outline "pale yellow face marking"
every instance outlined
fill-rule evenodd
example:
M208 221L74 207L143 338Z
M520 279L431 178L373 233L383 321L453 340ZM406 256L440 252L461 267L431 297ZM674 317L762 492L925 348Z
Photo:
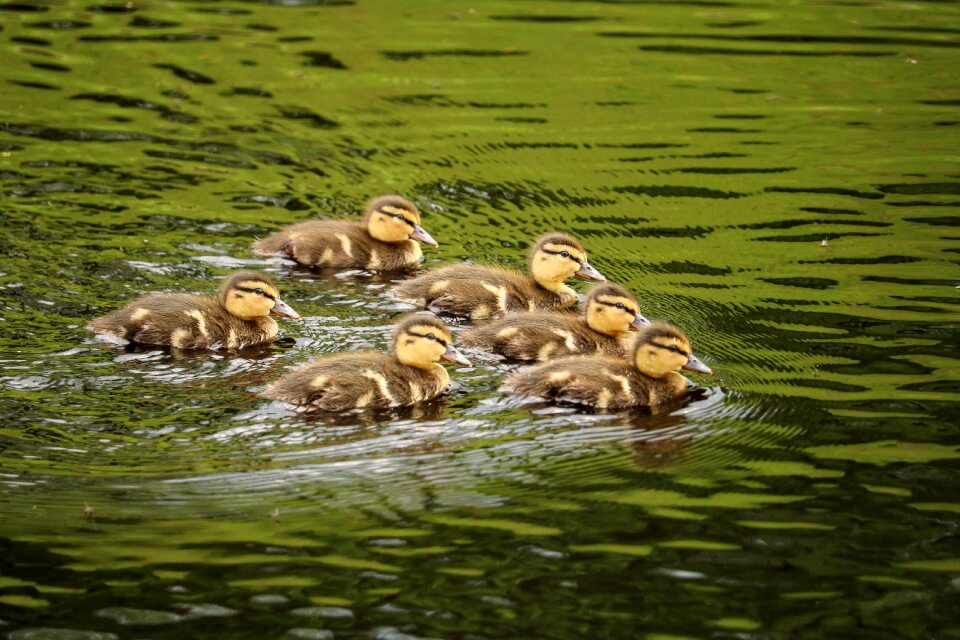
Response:
M130 316L130 320L136 322L141 320L150 314L152 312L148 309L144 308L139 308L134 311Z
M503 329L496 334L496 337L502 339L508 339L518 333L518 328L514 327L508 327Z
M340 243L343 252L347 257L352 257L352 244L350 238L345 234L335 234Z
M429 294L436 294L443 291L449 287L450 282L447 280L441 280L432 284L429 290Z
M397 358L403 364L423 369L430 369L440 358L446 349L439 341L429 340L423 336L432 333L449 344L452 338L448 333L433 325L413 325L398 336L395 344L394 351Z
M329 264L333 259L334 255L333 248L327 247L322 254L318 260L317 264Z
M546 360L550 355L556 348L556 345L552 343L548 343L541 348L538 353L537 358L539 360Z
M636 367L644 374L655 378L661 378L673 371L679 370L687 360L686 356L645 343L637 352L635 360ZM669 337L662 336L653 339L654 341L664 345L675 345L688 354L691 350L690 345L684 341Z
M182 348L185 343L189 340L192 334L189 329L181 328L177 328L173 333L171 337L171 345L178 348Z
M385 377L381 374L371 370L363 371L363 376L371 380L376 384L382 398L391 406L397 403L394 397L390 392L388 383Z
M550 382L556 383L560 383L566 381L572 377L572 373L569 371L558 371L550 374L548 378Z
M260 288L275 298L281 297L277 288L265 282L258 280L251 280L239 283L239 286L251 289ZM272 302L269 304L272 306Z
M379 269L381 267L381 263L380 258L375 249L371 249L368 263L367 268L371 270Z
M540 286L548 290L557 292L563 285L563 281L573 276L579 268L578 264L569 258L565 258L559 255L546 253L544 250L557 252L566 251L572 256L582 261L586 260L586 255L570 246L551 243L548 243L538 249L531 266L532 276Z
M233 328L231 328L228 335L227 346L229 348L236 348L238 345L238 340L236 332Z
M329 379L329 375L318 375L311 380L310 385L311 388L318 389L323 388L327 383Z
M618 296L599 296L591 301L587 311L587 323L590 328L606 335L619 336L628 333L630 329L629 325L635 317L628 309L636 310L637 306L636 302L627 298ZM614 305L619 302L624 304L627 309L617 309Z
M198 310L191 310L184 313L197 321L197 329L204 338L209 338L209 334L206 327L206 319L203 313Z
M607 408L611 399L613 395L611 391L607 388L603 388L599 393L597 397L597 407L603 409Z
M551 330L554 334L564 339L565 345L568 350L572 351L576 351L576 345L574 335L569 331L555 328Z
M367 406L375 399L375 393L372 389L359 396L355 404L355 408L363 408Z

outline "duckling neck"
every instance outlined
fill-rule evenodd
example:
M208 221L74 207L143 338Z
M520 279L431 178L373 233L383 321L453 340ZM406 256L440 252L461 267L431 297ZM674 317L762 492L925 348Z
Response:
M536 284L538 286L565 298L569 298L571 295L576 300L576 292L570 287L565 284L563 280L559 281L540 279L532 276L532 278Z

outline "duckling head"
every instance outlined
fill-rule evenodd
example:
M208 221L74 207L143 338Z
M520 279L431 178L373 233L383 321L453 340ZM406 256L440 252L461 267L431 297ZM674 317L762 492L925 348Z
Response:
M278 289L268 277L261 273L253 271L242 271L232 274L221 287L219 291L218 298L226 310L232 315L243 320L250 320L271 315L285 316L294 319L300 319L300 315L295 312L291 307L281 300Z
M587 254L580 242L571 236L563 233L550 233L538 239L534 245L531 255L529 268L531 274L539 285L551 291L560 291L565 280L572 277L605 282L606 278L588 263Z
M710 375L713 371L692 354L692 350L689 341L682 331L672 325L661 323L651 323L638 334L634 341L632 354L635 365L643 374L655 378L661 378L680 368Z
M386 195L377 198L368 205L365 217L368 232L378 240L391 243L399 243L410 239L433 246L439 245L426 230L420 226L420 214L415 205L403 197L395 195Z
M620 336L631 330L639 330L650 324L649 320L639 313L637 300L633 294L624 287L614 284L601 284L592 288L588 293L585 303L585 315L588 326L594 330L610 336Z
M401 320L395 328L393 342L393 352L396 358L404 364L423 369L429 369L441 359L466 366L472 366L471 362L452 346L452 335L446 326L438 318L424 314L413 314Z

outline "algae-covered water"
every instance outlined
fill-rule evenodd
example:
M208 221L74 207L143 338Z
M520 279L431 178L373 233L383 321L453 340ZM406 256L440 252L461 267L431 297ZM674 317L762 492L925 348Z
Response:
M99 2L11 0L0 12L0 637L41 639L172 638L953 638L960 637L958 253L960 249L960 6L949 2L581 1L493 0L471 4L430 0ZM251 255L249 241L287 223L313 217L356 217L369 197L398 192L415 200L440 248L426 250L426 266L468 259L521 266L529 240L555 228L579 235L598 270L637 293L645 315L681 325L717 376L697 379L702 391L686 403L653 413L592 414L504 399L498 384L516 365L468 349L475 368L451 370L455 385L445 399L390 414L307 417L256 395L276 375L319 354L386 345L390 321L403 311L383 294L399 274L315 272ZM239 266L267 271L305 321L283 323L283 340L253 352L184 354L106 346L84 332L86 321L148 291L211 291Z

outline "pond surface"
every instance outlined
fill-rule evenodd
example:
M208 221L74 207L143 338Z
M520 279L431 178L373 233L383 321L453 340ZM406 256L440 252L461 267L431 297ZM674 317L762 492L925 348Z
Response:
M13 0L0 6L0 309L0 634L10 638L595 638L960 637L959 293L960 275L960 6L944 2L496 1L471 4L433 1L122 2ZM681 325L717 376L699 379L700 395L659 413L593 414L503 399L498 384L516 365L468 349L476 367L451 371L456 385L447 398L393 414L308 418L256 394L278 374L321 353L386 345L389 321L403 311L383 294L398 274L315 272L251 255L250 240L302 218L356 216L368 198L393 191L413 198L440 247L426 251L427 266L467 259L521 265L530 239L558 228L582 237L596 268L638 294L645 315ZM210 292L238 266L267 270L305 321L283 323L280 343L248 352L180 354L148 349L124 350L89 339L86 321L143 293L168 290Z

